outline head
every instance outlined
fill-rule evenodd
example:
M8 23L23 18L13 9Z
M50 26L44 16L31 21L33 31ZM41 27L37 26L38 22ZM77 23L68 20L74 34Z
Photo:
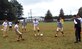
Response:
M80 18L80 17L77 13L76 18Z
M60 18L57 18L58 23L60 20Z
M16 21L15 24L19 24L19 21Z
M73 15L73 19L76 18L76 15Z
M74 18L79 18L81 17L77 14L78 15L74 15Z
M33 20L36 21L36 18Z

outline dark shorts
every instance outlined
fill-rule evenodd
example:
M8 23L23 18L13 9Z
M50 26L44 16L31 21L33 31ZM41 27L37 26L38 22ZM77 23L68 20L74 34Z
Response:
M9 26L9 28L12 28L12 26Z

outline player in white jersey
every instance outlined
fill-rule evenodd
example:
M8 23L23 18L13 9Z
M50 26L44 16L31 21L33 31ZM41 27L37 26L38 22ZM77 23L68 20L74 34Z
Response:
M7 37L8 36L7 33L8 25L7 20L5 20L2 25L3 27L3 37Z
M12 22L9 22L9 30L12 30Z
M15 27L14 25L14 29L17 35L17 41L24 40L22 37L22 34L19 30L19 22L16 22Z
M34 32L38 31L38 34L34 34L36 35L34 36L39 35L39 30L40 32L39 28L38 24L39 26L39 21L36 19L34 19L33 22L34 28Z

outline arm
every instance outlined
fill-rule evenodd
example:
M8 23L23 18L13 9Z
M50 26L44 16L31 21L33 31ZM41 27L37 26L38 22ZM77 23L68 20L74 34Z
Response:
M74 20L74 25L75 23L74 28L76 28L77 23L75 19Z
M74 18L74 24L77 24L76 20Z
M80 20L82 24L82 17Z

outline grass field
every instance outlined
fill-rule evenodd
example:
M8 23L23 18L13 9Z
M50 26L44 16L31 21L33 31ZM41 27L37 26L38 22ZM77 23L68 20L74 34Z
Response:
M2 36L2 32L0 29L0 49L82 49L82 42L80 43L75 44L74 42L75 40L75 35L73 26L73 22L65 22L64 25L64 30L65 36L63 37L60 32L58 36L59 37L54 37L56 32L56 23L40 23L39 27L40 26L41 33L45 34L44 35L43 37L35 37L34 35L35 33L33 31L33 27L31 23L28 23L27 28L27 32L23 33L23 38L24 36L25 41L15 42L16 38L15 40L16 36L16 35L14 31L8 31L8 36L10 37L6 38L3 38ZM1 30L1 25L0 28Z

